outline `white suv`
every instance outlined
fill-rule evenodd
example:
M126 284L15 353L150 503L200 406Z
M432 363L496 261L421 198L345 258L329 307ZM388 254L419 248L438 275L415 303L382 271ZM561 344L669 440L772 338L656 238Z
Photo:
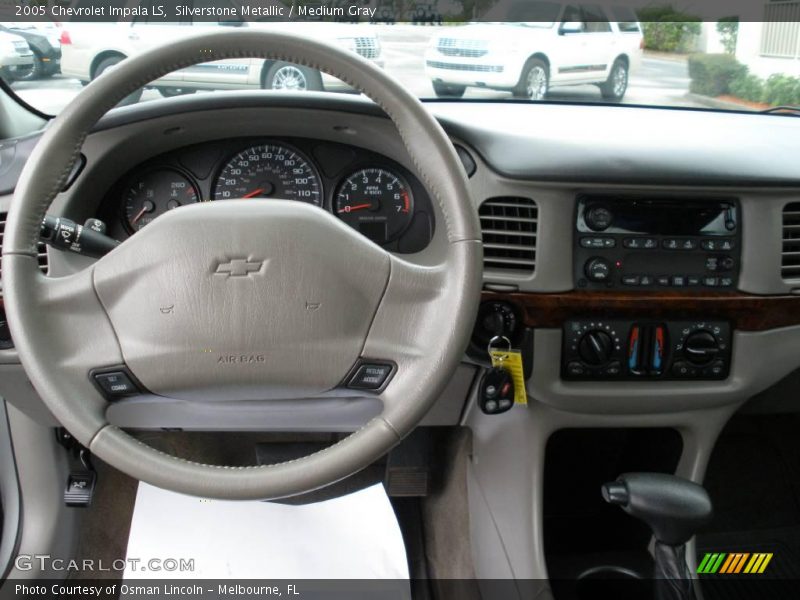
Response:
M531 22L497 23L477 23L443 29L441 34L432 39L425 58L426 73L432 82L435 93L440 97L461 97L469 86L511 91L517 97L535 100L543 99L551 86L564 85L597 84L604 98L616 101L621 100L626 92L629 74L640 63L643 45L641 28L632 11L624 7L604 7L596 4L564 5L554 2L535 1L526 5L538 19Z

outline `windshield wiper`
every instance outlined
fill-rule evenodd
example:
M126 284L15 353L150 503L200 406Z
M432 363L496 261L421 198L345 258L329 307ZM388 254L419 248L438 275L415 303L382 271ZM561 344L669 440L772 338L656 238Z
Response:
M760 113L765 114L780 114L790 116L800 116L800 106L782 105L784 106L776 106L772 107L759 111Z

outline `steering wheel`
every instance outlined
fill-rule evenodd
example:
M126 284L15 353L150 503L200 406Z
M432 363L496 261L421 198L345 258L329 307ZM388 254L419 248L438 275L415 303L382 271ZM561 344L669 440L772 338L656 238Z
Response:
M189 38L130 58L88 85L50 124L25 165L6 224L2 269L7 317L23 367L46 405L69 432L101 459L132 477L181 493L221 499L275 499L315 490L351 475L386 453L417 425L439 395L460 360L472 328L479 298L482 253L479 225L462 168L448 137L422 104L391 77L356 54L304 37L281 33L226 31ZM165 214L86 269L63 278L45 277L38 268L36 248L43 216L71 172L83 142L99 118L129 94L165 74L202 62L242 57L285 61L328 72L376 101L394 123L418 173L442 214L435 241L417 263L388 253L327 212L304 203L279 200L264 202L217 201L189 206ZM214 466L173 457L149 447L106 420L108 403L90 378L94 369L124 365L149 393L189 402L292 400L354 396L343 384L362 361L391 364L393 375L387 386L372 393L382 402L382 412L344 440L301 459L268 466L238 467Z

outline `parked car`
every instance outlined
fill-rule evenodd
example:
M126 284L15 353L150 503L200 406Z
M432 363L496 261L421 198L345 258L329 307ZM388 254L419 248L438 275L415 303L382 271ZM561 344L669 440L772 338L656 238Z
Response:
M19 75L23 75L29 71L34 61L34 55L27 41L21 36L3 31L0 31L0 72L6 81L13 81L17 79Z
M293 23L222 21L216 23L202 22L183 24L136 21L132 23L71 24L62 32L62 74L87 83L126 58L162 43L164 39L177 39L221 27L286 30L290 28L302 34L347 48L382 67L381 47L376 34L354 24L322 22ZM265 89L303 91L348 91L350 87L337 79L310 68L285 62L243 58L198 64L175 72L151 85L167 96L190 93L199 90L224 89ZM139 98L134 93L125 103L136 102Z
M411 22L416 25L435 24L442 25L443 17L434 4L425 2L415 4L411 12Z
M439 35L433 38L425 57L426 72L438 97L461 97L469 86L511 91L517 97L541 101L552 86L567 85L597 84L604 99L619 101L625 96L630 72L640 64L643 45L641 28L632 12L623 8L608 9L597 5L563 6L550 2L534 2L531 9L538 10L536 21L505 23L476 23L446 29ZM628 21L611 21L609 14L624 16ZM541 19L549 11L550 19Z
M8 23L0 23L0 30L20 36L26 40L33 53L33 61L29 70L19 69L16 75L16 79L29 80L49 77L60 72L61 49L59 28L52 24L25 22L12 22Z

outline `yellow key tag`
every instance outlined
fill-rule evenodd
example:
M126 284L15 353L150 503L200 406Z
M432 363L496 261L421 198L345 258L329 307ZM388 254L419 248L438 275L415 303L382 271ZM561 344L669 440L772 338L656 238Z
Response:
M511 374L514 385L515 404L522 405L527 405L528 401L525 385L525 380L521 352L513 349L500 349L490 348L489 353L493 367L501 368L507 370Z

